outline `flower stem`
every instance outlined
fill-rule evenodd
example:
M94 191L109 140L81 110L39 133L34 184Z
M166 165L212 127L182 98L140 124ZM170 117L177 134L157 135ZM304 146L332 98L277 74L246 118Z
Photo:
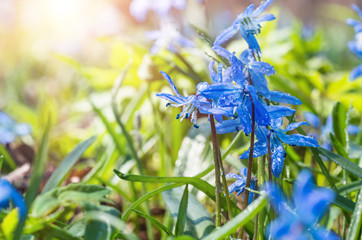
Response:
M267 141L268 157L268 170L269 180L271 183L272 179L272 172L271 163L272 165L271 160L271 154L270 139L270 132L268 132L267 137Z
M216 209L216 227L220 227L221 225L221 190L220 175L219 156L217 135L215 126L214 115L209 115L210 117L210 122L212 137L213 151L215 170L215 184L216 188L215 189Z
M226 179L225 172L222 161L222 158L219 145L218 146L218 158L220 167L222 172L221 175L223 186L225 194L228 211L228 214L229 220L233 218L233 214L231 206L231 203L228 190ZM217 143L218 145L218 142Z
M250 138L250 148L248 162L248 167L246 183L245 188L250 188L251 178L252 167L253 161L253 155L254 143L255 125L255 107L254 103L253 98L250 93L251 106L252 108L252 128ZM248 205L249 195L249 191L245 189L245 193L243 205L243 209L245 209Z

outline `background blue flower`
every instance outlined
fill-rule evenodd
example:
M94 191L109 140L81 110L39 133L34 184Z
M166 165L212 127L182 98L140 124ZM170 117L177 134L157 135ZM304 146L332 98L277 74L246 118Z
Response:
M27 135L31 133L31 128L28 124L22 123L18 123L7 114L1 111L0 112L0 143L5 144L11 143L15 140L16 136L22 136Z
M20 193L12 186L10 182L9 182L5 179L1 178L0 181L0 209L8 208L9 206L10 201L12 201L15 207L19 208L20 219L24 219L26 215L27 208L24 200Z
M278 218L271 222L268 228L268 233L272 239L290 240L311 239L340 239L337 235L332 232L327 230L319 225L318 222L327 210L329 204L333 201L335 196L334 192L328 189L318 188L314 185L313 178L311 172L307 170L302 170L298 176L295 183L292 199L292 202L288 201L281 191L279 187L272 183L269 183L265 188L268 194L272 206L276 211L278 215Z

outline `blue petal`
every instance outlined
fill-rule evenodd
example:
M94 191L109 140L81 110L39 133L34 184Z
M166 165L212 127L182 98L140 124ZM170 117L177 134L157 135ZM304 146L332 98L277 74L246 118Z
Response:
M361 20L362 20L362 11L356 4L352 4L351 6L354 11L358 14Z
M219 55L227 59L228 60L230 60L232 56L233 55L224 48L220 46L216 45L211 48Z
M289 207L284 207L289 205L284 195L279 187L275 184L271 182L269 182L264 186L264 190L265 190L267 194L271 204L276 211L280 214L281 214L284 212L286 212Z
M244 179L244 178L237 174L229 173L225 175L227 176L225 177L234 178L240 180Z
M273 175L278 178L280 175L283 169L284 164L284 160L286 156L286 153L283 146L279 140L274 137L272 137L271 142L272 140L271 146L272 144L272 150L271 148L272 153L271 157L272 165L271 167Z
M331 231L329 231L323 228L319 228L317 229L313 229L312 236L313 234L314 239L321 239L336 240L340 240L340 237Z
M163 76L168 82L175 94L179 97L181 97L181 96L177 89L172 80L168 74L162 71L160 72Z
M250 76L254 86L258 92L262 93L263 96L268 97L270 93L267 85L267 81L263 73L256 71L253 70L255 69L249 69Z
M320 118L316 115L310 112L305 112L304 114L304 118L310 123L312 127L317 128L315 129L319 128L320 124Z
M274 0L268 0L266 1L262 4L253 12L251 16L254 17L256 17L260 15L273 1Z
M243 68L243 64L237 57L233 55L230 62L231 64L232 76L235 82L242 86L243 86L245 81L244 78Z
M218 134L222 134L234 132L237 132L244 129L243 125L241 123L239 118L235 118L237 119L231 119L223 121L221 124L216 124L216 130Z
M23 123L19 124L16 124L15 127L15 134L19 136L29 135L31 133L31 129L30 125Z
M275 69L274 71L273 65L272 67L269 63L258 61L253 61L253 63L251 65L253 70L261 73L267 75L265 76L270 76L275 74Z
M253 101L255 108L255 120L258 125L265 126L269 126L270 124L271 118L267 110L261 103L259 100L254 87L250 85L248 85L248 89L253 99ZM246 103L246 105L249 111L251 117L252 115L252 106L250 98L247 98Z
M275 19L275 16L272 14L268 14L264 15L255 20L256 22L261 23L259 22L271 21Z
M4 179L0 179L0 208L7 208L9 204L9 200L13 201L14 206L18 208L19 210L20 215L20 219L25 219L27 210L25 202L23 198L20 194L8 181Z
M254 144L253 154L253 158L259 157L264 155L267 154L267 143L262 141L259 141ZM240 159L248 159L249 157L250 148L242 154L239 158Z
M358 66L352 70L350 74L350 78L351 80L355 80L361 76L362 76L362 64Z
M270 91L270 95L269 100L276 102L288 104L297 105L299 105L303 103L297 98L289 94L283 92L275 91Z
M355 135L359 133L360 131L360 127L356 125L348 125L348 133L351 135Z
M292 123L288 125L284 131L287 132L295 129L303 125L309 126L310 125L306 122L295 122L297 123Z
M172 102L179 104L184 104L187 99L186 98L181 96L182 97L177 97L173 95L165 93L157 93L156 96L169 101Z
M295 110L290 108L286 106L277 106L269 105L271 106L267 106L266 108L269 114L270 118L279 118L283 117L290 116L293 114L294 114Z
M275 131L276 134L281 141L289 145L294 146L304 146L315 147L319 147L319 145L317 141L311 137L309 137L299 134L287 135L280 131Z
M233 24L233 25L224 30L222 33L217 36L214 42L214 46L218 46L222 45L222 44L230 39L237 33L239 28L239 24Z
M246 32L245 29L241 28L240 27L240 32L242 36L248 44L249 47L253 52L255 54L259 57L261 57L261 52L260 47L254 35Z
M197 89L205 98L212 99L217 99L222 95L228 93L236 93L241 92L242 89L239 87L235 85L231 84L216 84L208 85L204 83L202 83L203 85L198 84Z

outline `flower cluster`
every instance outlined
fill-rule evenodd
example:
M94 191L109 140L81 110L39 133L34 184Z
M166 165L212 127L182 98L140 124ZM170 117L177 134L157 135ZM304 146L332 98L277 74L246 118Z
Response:
M12 186L10 182L5 179L0 178L0 209L8 208L11 200L14 205L14 206L18 208L19 210L20 215L20 219L24 219L26 215L26 206L25 202L23 198L17 190Z
M318 222L326 211L329 205L334 199L335 195L334 192L328 189L316 188L313 181L312 174L307 170L302 170L299 175L294 186L292 202L288 201L281 191L276 185L272 184L267 185L265 189L271 201L272 205L280 217L269 224L268 231L272 239L290 240L303 239L340 239L334 233L323 228L318 225Z
M24 123L18 123L8 115L0 110L0 143L3 144L7 144L13 142L17 136L22 136L27 135L31 133L31 129L29 125Z
M357 5L353 4L352 7L357 13L360 17L361 21L356 20L351 18L347 19L347 24L348 24L354 28L355 34L355 41L348 42L348 46L351 52L355 54L361 61L362 59L362 11ZM358 77L362 76L362 64L360 64L360 65L353 69L351 73L350 74L350 79L353 80L357 79Z
M268 0L255 9L254 5L250 5L244 12L237 17L232 26L223 31L215 40L213 50L228 61L228 66L218 63L217 72L213 71L215 63L211 61L209 68L212 84L204 82L198 84L196 94L186 97L180 95L168 74L162 73L177 96L163 93L156 95L169 101L169 105L176 107L183 107L183 111L176 117L181 119L188 118L196 125L197 111L204 114L212 114L218 122L216 129L219 134L242 131L248 136L252 131L253 121L255 121L255 133L258 140L254 146L253 157L259 157L268 153L268 144L270 145L272 164L271 168L274 176L279 177L283 167L286 154L283 143L293 146L305 146L318 147L318 143L315 139L298 134L288 135L286 133L302 125L309 125L305 122L297 123L291 123L283 129L283 118L294 114L295 110L282 104L297 105L302 104L299 99L286 93L269 90L265 76L269 76L275 73L274 68L269 64L260 60L261 51L255 37L260 31L260 22L273 20L274 16L270 14L260 16L265 9L269 6L272 0ZM235 53L231 53L221 45L235 35L239 31L248 44L249 49L244 50L238 58ZM248 158L249 150L242 154L240 158ZM253 110L255 114L255 119L253 119Z

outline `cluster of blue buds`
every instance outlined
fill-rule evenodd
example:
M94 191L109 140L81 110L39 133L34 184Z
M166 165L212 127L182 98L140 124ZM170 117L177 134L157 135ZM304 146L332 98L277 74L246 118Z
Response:
M1 178L0 181L0 209L4 209L9 207L10 200L11 202L12 200L13 205L19 209L19 211L20 219L24 219L26 216L27 208L24 200L20 193L12 186L10 182L5 179Z
M28 124L22 123L18 123L7 114L1 111L0 112L0 143L3 144L7 144L13 142L17 136L22 136L27 135L31 133L31 128Z
M271 239L291 240L310 239L323 239L336 240L340 238L337 235L318 225L318 222L326 211L330 203L334 200L335 196L334 192L332 190L321 188L316 188L314 184L311 172L307 170L302 170L299 175L294 185L294 189L292 198L292 202L288 201L277 186L271 183L267 185L265 189L271 202L271 204L276 211L279 217L272 222L269 226L268 229Z
M351 52L355 54L361 61L362 59L362 11L357 5L353 4L352 7L357 13L360 17L361 21L356 20L351 18L347 19L347 24L348 24L354 28L355 34L355 41L348 42L348 46ZM350 74L350 79L353 80L357 79L358 77L362 76L362 64L360 64L360 65L353 69Z
M162 73L177 96L163 93L156 95L169 101L168 105L175 107L183 107L183 111L176 118L190 118L196 127L196 121L197 111L204 114L212 114L218 122L216 129L219 134L241 131L248 135L252 132L253 110L255 114L255 133L258 140L254 146L253 157L259 157L268 153L267 145L270 144L272 164L271 168L274 176L279 177L282 171L286 154L283 143L293 146L302 146L319 147L318 142L312 138L298 134L288 135L286 133L302 125L309 125L305 122L291 123L282 130L283 118L294 114L295 110L279 103L290 105L298 105L302 102L295 97L283 92L270 91L268 87L266 77L275 74L274 68L269 64L260 60L261 51L255 37L260 31L260 22L276 19L270 14L259 16L269 6L272 0L267 0L254 10L254 5L250 5L244 12L237 17L232 26L223 31L216 39L213 48L216 53L226 59L230 63L228 67L218 64L218 72L214 71L214 61L210 63L209 68L212 84L204 82L198 84L196 94L186 97L181 96L178 92L170 77L166 74ZM248 44L249 48L243 51L239 57L220 46L239 31ZM248 158L249 150L241 154L241 159Z

